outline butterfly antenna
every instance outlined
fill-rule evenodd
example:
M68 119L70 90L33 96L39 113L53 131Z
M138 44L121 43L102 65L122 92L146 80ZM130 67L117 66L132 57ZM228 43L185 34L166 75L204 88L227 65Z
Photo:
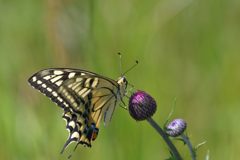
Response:
M121 75L124 75L130 71L135 67L136 67L139 62L137 61L139 60L134 61L137 62L126 71Z
M120 52L118 53L119 57L119 68L121 76L123 76L122 71L122 56Z

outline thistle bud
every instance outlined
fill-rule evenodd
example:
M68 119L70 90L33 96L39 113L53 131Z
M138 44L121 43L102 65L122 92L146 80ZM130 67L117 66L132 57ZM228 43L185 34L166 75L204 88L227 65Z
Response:
M144 120L151 117L155 112L157 107L155 100L150 95L143 91L136 91L136 92L132 94L129 100L129 112L132 117L133 118L138 121Z
M176 137L182 134L185 130L187 126L187 123L182 119L175 119L169 123L166 128L166 132L169 136L174 137Z

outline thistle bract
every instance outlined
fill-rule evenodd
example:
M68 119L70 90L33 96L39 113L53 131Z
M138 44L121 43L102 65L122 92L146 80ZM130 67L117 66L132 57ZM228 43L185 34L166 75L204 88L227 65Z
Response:
M139 121L144 120L151 117L155 112L157 107L155 100L150 95L143 91L136 91L136 92L132 94L129 100L129 112L132 117L136 120Z

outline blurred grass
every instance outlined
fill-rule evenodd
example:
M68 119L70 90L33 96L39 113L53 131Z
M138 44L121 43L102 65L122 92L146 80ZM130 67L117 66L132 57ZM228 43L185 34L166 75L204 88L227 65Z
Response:
M127 75L128 80L138 89L145 90L155 97L158 103L158 111L153 118L162 124L170 111L175 96L177 100L177 106L174 116L186 119L189 127L188 132L194 144L207 140L207 144L199 150L198 155L201 160L209 149L211 159L239 159L240 141L238 137L240 130L238 124L240 109L239 93L240 89L239 54L240 46L240 2L236 0L221 0L217 1L197 0L183 0L117 1L106 0L102 1L72 1L32 1L28 0L16 1L0 0L0 7L0 115L0 159L12 159L16 160L35 159L65 159L67 154L63 156L59 155L60 150L66 139L68 134L65 130L65 124L61 119L61 110L52 103L48 99L31 88L27 83L27 78L33 73L43 68L52 67L69 67L84 68L116 79L119 75L117 52L122 51L124 70L133 64L136 58L141 63ZM125 110L118 108L109 127L101 127L99 136L91 149L79 147L71 159L132 159L164 159L169 155L166 146L154 130L145 122L134 122ZM178 146L185 158L189 157L187 150L179 142Z

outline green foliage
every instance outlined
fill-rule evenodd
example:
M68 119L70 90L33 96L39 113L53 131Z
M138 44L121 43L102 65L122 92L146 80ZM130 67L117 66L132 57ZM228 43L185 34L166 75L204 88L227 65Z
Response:
M134 84L135 88L147 91L156 99L158 106L157 112L153 117L158 122L163 124L171 108L172 99L177 97L177 105L172 116L184 118L188 123L190 136L193 143L205 140L209 142L198 151L198 159L208 159L205 154L209 148L212 159L240 159L238 152L240 144L238 136L240 131L238 126L240 107L239 93L240 87L239 61L240 23L240 3L236 0L221 0L217 1L197 0L161 0L139 1L133 0L113 1L109 0L103 1L74 1L32 1L28 0L16 1L1 0L0 11L0 103L1 107L0 116L0 159L12 159L20 160L33 159L37 160L48 159L66 159L67 155L60 155L59 153L68 135L61 117L62 111L49 100L28 85L27 80L31 74L41 69L49 67L71 67L87 69L116 79L119 75L119 60L117 55L120 51L123 55L123 71L133 64L136 58L140 61L139 66L127 74L129 82ZM107 128L102 125L98 136L91 149L79 147L73 155L72 159L136 160L147 159L156 160L167 158L169 154L164 142L159 140L159 136L144 122L134 122L127 112L119 107L115 111L112 122ZM179 143L180 150L184 158L189 157L187 149Z

